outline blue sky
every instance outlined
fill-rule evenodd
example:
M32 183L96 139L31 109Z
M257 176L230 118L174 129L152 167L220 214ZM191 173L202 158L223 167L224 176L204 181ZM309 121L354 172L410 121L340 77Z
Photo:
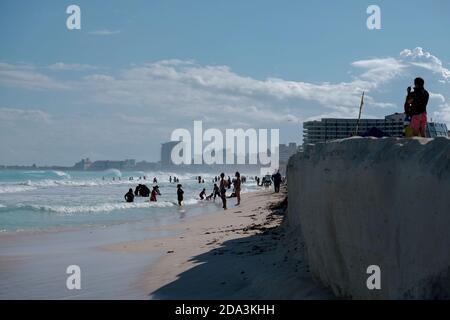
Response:
M159 160L159 143L169 140L171 131L176 128L192 128L192 120L203 120L207 127L229 128L238 127L280 128L281 142L301 142L301 122L322 116L349 117L356 113L360 91L366 90L368 95L364 116L378 117L401 110L406 88L415 76L422 75L432 96L429 107L429 115L450 125L450 44L448 33L450 29L450 2L445 0L423 1L112 1L84 1L2 1L0 5L0 131L1 163L71 164L79 158L110 159L133 158L151 160ZM381 7L382 30L368 30L366 26L366 9L371 3ZM81 7L81 30L66 29L66 7L74 3Z

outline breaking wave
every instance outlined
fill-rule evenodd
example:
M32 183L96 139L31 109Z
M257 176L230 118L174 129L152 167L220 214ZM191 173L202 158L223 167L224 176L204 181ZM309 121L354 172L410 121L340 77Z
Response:
M36 189L36 187L23 185L0 185L0 194L7 193L12 193L23 192L32 190Z
M42 211L63 214L91 213L110 212L116 210L121 210L143 208L158 208L171 207L175 205L174 203L165 201L160 202L131 203L106 203L95 205L80 205L74 206L52 205L32 205L18 204L16 208L33 210L36 211Z

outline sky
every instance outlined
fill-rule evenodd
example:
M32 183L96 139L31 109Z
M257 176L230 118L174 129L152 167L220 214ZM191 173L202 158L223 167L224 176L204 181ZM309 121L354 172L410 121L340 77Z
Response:
M171 132L180 127L193 131L193 120L203 121L203 128L255 128L280 129L280 143L302 142L302 122L326 117L357 118L361 92L367 92L362 117L380 117L402 111L406 90L418 75L424 78L431 97L428 107L428 118L450 125L450 0L418 1L367 1L361 0L269 1L261 0L237 1L233 0L163 1L43 1L1 0L0 9L0 164L71 165L85 156L95 160L132 158L138 160L159 161L160 144L170 140ZM68 30L66 8L73 3L81 8L81 30ZM381 30L369 30L366 25L368 5L377 4L381 11Z

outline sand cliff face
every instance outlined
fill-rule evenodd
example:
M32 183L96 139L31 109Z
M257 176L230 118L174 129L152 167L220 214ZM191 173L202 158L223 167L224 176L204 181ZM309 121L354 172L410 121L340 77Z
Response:
M446 298L450 298L450 139L445 138L429 139L393 139L352 138L336 142L306 147L304 152L296 154L290 159L287 170L289 203L287 219L287 228L300 237L306 246L306 254L312 274L324 284L330 287L337 296L365 299ZM379 265L381 272L381 290L368 290L366 282L369 276L366 269L371 265Z

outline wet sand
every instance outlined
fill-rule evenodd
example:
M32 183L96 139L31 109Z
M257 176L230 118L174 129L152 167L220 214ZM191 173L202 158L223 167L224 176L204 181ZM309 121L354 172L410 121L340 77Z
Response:
M137 223L131 223L104 227L94 227L78 230L25 234L3 235L0 239L0 299L146 299L146 293L141 291L135 282L139 275L158 258L157 254L115 253L100 250L97 246L123 241L142 239L168 235L164 231L148 233L142 225ZM69 265L78 265L81 270L81 290L67 290L66 285L67 277L66 270Z

